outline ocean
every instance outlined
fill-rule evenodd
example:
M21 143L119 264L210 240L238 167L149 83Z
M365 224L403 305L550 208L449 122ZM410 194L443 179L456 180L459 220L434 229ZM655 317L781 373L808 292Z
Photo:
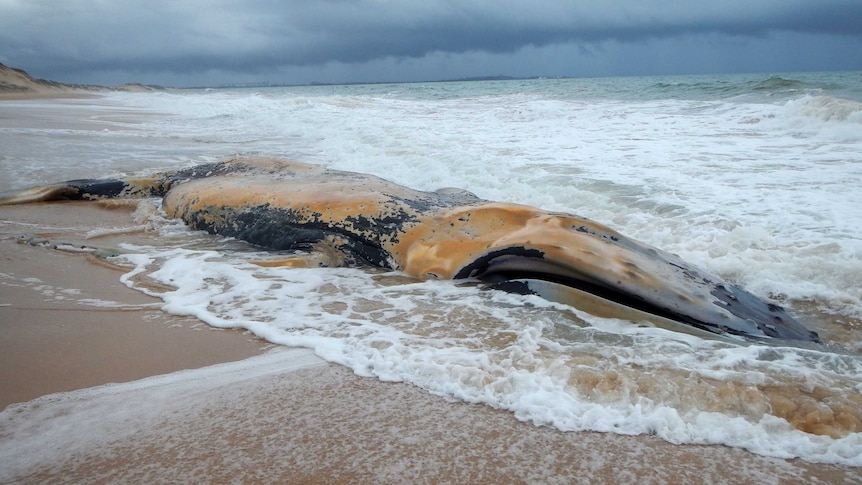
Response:
M358 268L272 269L251 263L265 254L241 242L192 231L160 213L157 201L143 202L137 212L138 225L161 236L158 246L124 245L120 261L130 266L123 283L164 300L163 312L194 316L214 327L243 328L277 345L310 348L319 356L369 378L409 384L454 401L482 404L511 413L516 419L560 430L656 436L672 443L725 445L765 456L862 467L862 72L578 79L555 79L179 90L143 93L112 93L84 99L5 101L0 105L0 193L58 180L140 175L244 156L286 158L342 170L370 173L422 191L459 186L485 199L527 204L586 217L673 254L785 307L823 338L825 348L807 349L717 341L676 333L637 322L601 318L535 297L506 294L459 281L415 281L396 272Z

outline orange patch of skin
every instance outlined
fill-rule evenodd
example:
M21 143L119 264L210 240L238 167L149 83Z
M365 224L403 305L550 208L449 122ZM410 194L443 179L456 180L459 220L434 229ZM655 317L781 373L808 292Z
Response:
M606 233L620 239L621 235L601 225L588 220L571 216L550 213L527 206L502 203L489 203L474 207L459 208L438 214L422 217L421 222L401 236L397 245L390 249L400 262L401 270L416 277L428 275L444 279L452 278L462 268L481 256L497 249L518 246L542 251L549 261L565 261L565 266L585 268L600 261L604 263L624 258L619 246L578 231L574 228L583 227L593 232Z

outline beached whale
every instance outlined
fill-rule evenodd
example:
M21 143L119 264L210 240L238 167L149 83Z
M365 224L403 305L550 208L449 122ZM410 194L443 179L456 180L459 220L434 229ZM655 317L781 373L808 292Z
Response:
M690 265L678 257L633 240L595 222L568 214L545 211L523 205L487 201L461 189L443 189L433 192L417 191L370 175L332 170L317 166L282 160L239 159L141 178L122 180L77 180L33 188L0 198L0 205L43 201L112 198L163 197L163 209L171 218L179 218L193 228L243 240L263 248L324 253L337 256L313 260L330 264L365 264L401 271L418 279L477 279L502 290L542 296L598 315L656 322L663 326L708 335L818 342L818 335L793 319L782 307L763 301L737 286Z

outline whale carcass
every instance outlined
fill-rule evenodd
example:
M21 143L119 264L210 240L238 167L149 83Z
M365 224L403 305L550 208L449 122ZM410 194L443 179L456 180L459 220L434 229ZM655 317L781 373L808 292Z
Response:
M743 289L687 263L675 256L631 239L601 224L574 215L546 211L524 205L483 200L464 190L446 189L430 192L414 190L371 175L341 171L286 160L238 159L146 177L129 179L75 180L37 187L0 198L0 204L81 199L163 197L163 208L169 217L182 219L189 227L236 238L272 250L316 251L324 247L342 254L342 264L369 265L397 270L419 279L477 279L501 290L534 294L599 314L636 320L642 317L705 333L763 340L819 341L818 335L792 318L782 307L762 300Z

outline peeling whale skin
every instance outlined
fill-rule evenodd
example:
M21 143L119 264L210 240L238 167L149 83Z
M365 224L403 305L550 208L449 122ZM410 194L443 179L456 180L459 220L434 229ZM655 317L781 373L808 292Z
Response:
M770 341L819 342L819 336L792 318L782 307L763 301L743 289L695 267L672 255L631 239L593 221L564 213L550 212L523 205L486 201L462 189L444 189L432 192L414 190L371 175L340 171L285 160L237 159L148 177L124 180L75 180L26 190L0 198L0 205L59 200L162 197L164 210L169 217L182 219L189 227L243 240L267 249L313 251L325 246L343 252L346 264L366 264L400 271L420 279L478 279L504 291L534 294L605 316L638 315L648 320L666 322L704 334Z

